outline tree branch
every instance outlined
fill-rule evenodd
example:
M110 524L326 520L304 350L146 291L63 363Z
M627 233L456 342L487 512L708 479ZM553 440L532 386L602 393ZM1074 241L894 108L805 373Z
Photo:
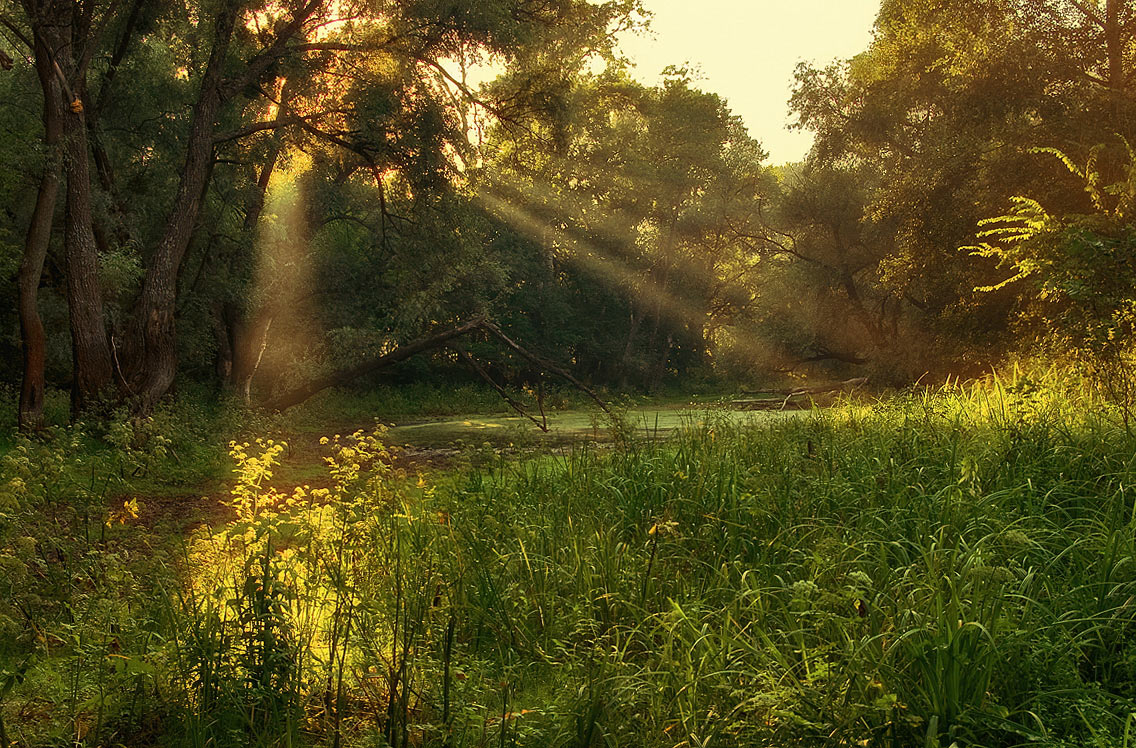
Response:
M276 62L288 52L288 43L302 31L304 25L318 9L324 0L307 0L293 15L290 21L280 30L275 39L247 62L242 73L222 82L219 88L223 99L227 100L251 83L256 81Z
M34 51L34 45L31 39L26 36L13 21L4 14L0 14L0 25L4 26L22 43L27 46L29 50Z
M243 138L261 131L277 129L295 124L300 124L305 118L297 116L291 117L279 117L273 120L253 123L242 128L215 136L213 142L217 144Z
M1099 16L1093 8L1082 0L1068 0L1068 2L1083 14L1088 19L1103 29L1106 27L1105 20Z
M511 407L518 413L531 421L543 432L548 433L547 421L542 422L526 411L524 407L510 396L507 391L488 374L466 350L458 348L454 348L461 358L476 371L499 395Z
M546 369L563 378L591 397L604 412L611 415L611 410L603 400L592 390L567 371L555 365L536 356L509 338L492 322L484 321L481 326L504 343L508 347L539 367Z
M282 394L268 401L264 406L269 410L282 411L299 404L325 389L346 383L364 375L375 372L412 357L416 354L446 346L449 342L482 327L486 324L486 317L479 316L462 324L400 346L394 350L353 366L316 379Z

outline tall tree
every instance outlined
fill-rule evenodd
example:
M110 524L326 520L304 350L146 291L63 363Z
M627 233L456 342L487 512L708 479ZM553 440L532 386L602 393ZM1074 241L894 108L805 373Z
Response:
M47 139L58 137L61 145L63 172L66 179L64 235L68 304L73 358L72 399L73 412L81 411L107 391L113 382L112 354L106 332L99 275L98 252L94 233L87 122L85 112L86 76L99 36L95 3L74 3L57 0L24 0L23 5L32 35L31 46L37 70L50 71L51 75L40 75L45 108L50 110L52 128L58 127L58 132L44 132ZM29 231L26 283L30 286L38 259L45 224ZM37 330L33 319L25 329L34 336L30 351L35 352L37 343L34 339Z
M1000 276L993 263L973 260L957 248L972 244L979 220L1002 212L1009 196L1025 192L1071 207L1086 205L1082 188L1030 152L1035 147L1054 146L1083 155L1087 143L1102 142L1110 132L1128 133L1131 127L1130 75L1133 24L1130 3L1069 0L1008 0L950 3L933 0L888 0L882 4L871 48L852 60L823 69L801 66L792 103L801 124L818 135L810 160L817 167L851 167L865 172L874 186L864 206L863 224L886 227L892 238L873 273L862 276L900 305L907 323L943 340L946 351L984 339L989 343L1010 329L1015 301L1012 290L975 295L974 287L992 285Z
M44 96L42 108L44 159L35 205L30 219L18 276L19 314L23 351L23 372L18 410L18 425L23 430L39 430L44 423L46 349L47 339L38 307L38 294L51 237L59 185L61 180L59 148L62 132L57 103L61 97L59 83L47 52L41 48L35 55L35 67ZM32 45L44 45L40 37Z

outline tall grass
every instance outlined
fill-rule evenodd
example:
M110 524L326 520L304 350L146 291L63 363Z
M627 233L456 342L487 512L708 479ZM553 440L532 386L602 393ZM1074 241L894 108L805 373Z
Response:
M611 455L588 451L471 476L445 500L454 525L465 590L463 644L489 662L525 664L499 674L520 681L511 689L516 706L532 710L529 725L550 744L580 744L585 738L623 745L1127 745L1136 694L1136 550L1134 546L1133 443L1103 409L1022 381L899 397L869 408L849 405L802 419L739 426L711 414L665 446L625 443Z
M236 519L193 538L149 606L129 604L133 644L122 674L103 679L107 717L80 736L89 744L113 740L139 745L139 735L187 745L310 745L382 746L1131 746L1136 711L1136 444L1106 407L1081 391L1022 378L933 391L908 392L871 405L848 403L798 418L756 420L746 425L709 410L667 442L638 441L617 427L614 447L583 448L521 461L504 459L436 482L403 474L379 438L362 434L330 441L329 487L281 494L270 487L278 444L233 445L240 470L231 500ZM138 693L133 743L116 717ZM11 732L21 685L0 704ZM87 662L118 662L99 649Z

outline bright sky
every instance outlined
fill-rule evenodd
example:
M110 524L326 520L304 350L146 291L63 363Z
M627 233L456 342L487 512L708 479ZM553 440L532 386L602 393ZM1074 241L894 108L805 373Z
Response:
M800 60L825 64L835 59L847 59L866 49L871 39L871 30L881 0L643 0L643 6L653 14L650 34L624 37L621 46L627 57L636 64L635 74L644 84L656 85L665 66L688 63L699 70L704 79L696 81L697 86L725 97L734 113L742 117L752 135L763 143L773 165L802 159L812 144L811 133L787 130L790 119L787 103L791 93L794 68Z

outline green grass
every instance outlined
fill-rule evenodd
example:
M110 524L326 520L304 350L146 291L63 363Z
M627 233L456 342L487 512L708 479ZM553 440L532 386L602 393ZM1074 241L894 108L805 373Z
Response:
M243 470L247 506L261 507L216 535L193 534L178 559L131 553L140 542L163 543L127 521L60 561L45 536L28 546L13 533L8 565L21 568L42 602L31 610L43 640L18 625L4 633L0 670L28 669L0 700L9 735L30 745L79 738L86 744L548 746L1051 746L1131 747L1136 691L1136 445L1105 406L1078 390L1020 380L896 395L874 405L850 404L791 417L748 419L710 408L660 441L618 425L609 443L518 460L488 453L476 469L405 480L386 466L383 450L363 438L341 440L325 477L329 495L288 503L271 495L267 473Z
M670 446L631 445L608 456L589 452L471 477L449 507L480 581L472 607L497 630L470 646L485 658L516 663L517 701L545 718L538 732L552 744L570 737L572 724L587 723L620 745L1093 745L1124 745L1136 702L1136 547L1134 543L1134 442L1108 423L1058 401L978 392L891 401L871 410L848 408L811 417L739 427L724 419L683 432ZM582 706L562 697L587 693Z

